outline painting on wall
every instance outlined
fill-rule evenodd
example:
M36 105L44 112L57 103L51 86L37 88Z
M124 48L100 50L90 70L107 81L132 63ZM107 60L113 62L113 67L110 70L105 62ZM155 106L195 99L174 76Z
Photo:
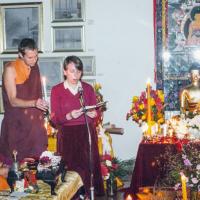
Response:
M158 89L164 89L165 93L165 97L166 101L170 99L173 95L173 101L178 102L179 100L179 96L178 92L183 88L189 83L189 74L191 67L195 67L200 69L200 51L199 47L200 43L200 2L196 0L170 0L166 1L154 0L154 21L155 45L156 61L155 66L156 66L155 70L156 74L155 78ZM165 109L168 110L179 110L179 103L174 103L173 106L166 106ZM175 93L172 95L173 91Z
M2 25L1 29L2 33L1 44L1 48L2 52L6 53L9 52L17 52L17 48L20 41L24 38L31 38L35 40L38 46L39 50L41 50L41 46L42 18L42 4L40 3L33 3L29 4L2 4L0 5L1 15L0 14L1 20L1 25Z
M83 28L82 26L67 26L63 27L62 26L58 27L53 27L53 51L56 52L76 51L83 51L84 47L84 43Z
M60 22L77 21L83 21L84 13L84 0L52 0L52 18L53 22Z

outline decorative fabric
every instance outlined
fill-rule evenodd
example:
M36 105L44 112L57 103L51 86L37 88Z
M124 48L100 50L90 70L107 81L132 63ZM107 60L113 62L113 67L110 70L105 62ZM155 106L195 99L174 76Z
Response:
M68 171L65 177L65 181L67 182L62 183L60 179L59 182L56 187L55 191L57 195L55 196L51 195L50 188L50 186L42 181L38 181L39 191L38 193L34 194L28 194L24 197L21 197L19 200L62 200L68 200L72 199L72 198L78 190L83 184L80 176L76 172L72 171ZM0 200L9 200L10 198L10 194L5 192L0 192Z

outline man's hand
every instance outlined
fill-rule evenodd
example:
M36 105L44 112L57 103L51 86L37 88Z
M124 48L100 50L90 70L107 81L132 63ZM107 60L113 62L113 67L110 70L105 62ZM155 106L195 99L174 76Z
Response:
M39 99L36 100L35 107L41 110L46 111L47 111L49 107L48 102L44 100L39 98Z

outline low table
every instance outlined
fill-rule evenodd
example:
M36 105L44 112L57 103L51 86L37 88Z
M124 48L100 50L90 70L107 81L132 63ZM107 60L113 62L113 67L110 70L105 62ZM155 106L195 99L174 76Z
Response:
M57 195L56 196L52 195L51 194L49 185L40 180L37 182L39 187L39 192L35 194L28 194L25 196L17 199L20 200L70 200L76 193L81 186L83 186L83 183L81 178L77 172L71 171L67 171L65 178L65 182L62 183L60 179L55 189L55 191ZM10 200L10 196L5 196L5 194L1 193L0 194L0 200Z

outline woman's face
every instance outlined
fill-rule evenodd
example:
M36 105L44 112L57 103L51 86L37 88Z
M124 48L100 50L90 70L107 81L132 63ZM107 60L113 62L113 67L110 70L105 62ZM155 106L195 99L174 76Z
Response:
M70 63L66 66L66 70L64 70L64 75L67 77L67 81L71 84L77 84L81 77L82 73L82 72L77 69L76 68L74 63Z

